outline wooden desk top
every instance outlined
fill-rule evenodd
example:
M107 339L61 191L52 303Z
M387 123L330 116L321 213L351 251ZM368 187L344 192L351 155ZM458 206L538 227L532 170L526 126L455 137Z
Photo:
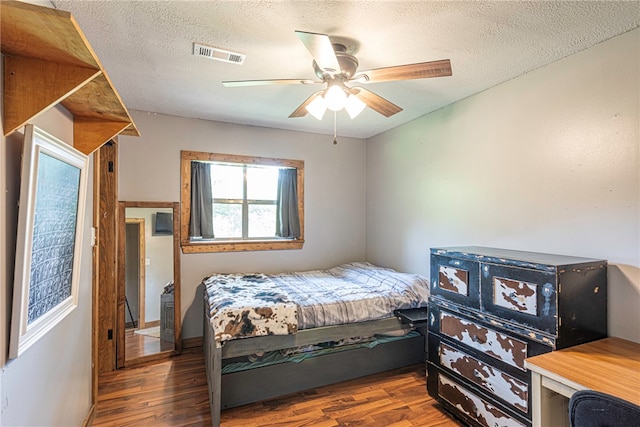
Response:
M526 359L526 366L533 371L576 389L589 389L609 394L640 405L640 344L618 338L607 338L585 344L576 346Z

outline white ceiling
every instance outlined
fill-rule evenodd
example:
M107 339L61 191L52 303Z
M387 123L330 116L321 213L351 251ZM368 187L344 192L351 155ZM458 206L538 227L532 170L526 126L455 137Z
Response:
M321 33L346 39L359 61L361 70L450 58L454 76L370 84L366 87L405 109L388 119L369 109L352 121L344 111L337 114L337 131L340 136L368 138L459 100L558 60L637 27L640 19L639 1L389 1L281 1L265 0L243 1L160 1L52 0L54 7L71 12L95 51L128 109L187 117L327 134L333 134L333 114L327 114L321 122L309 115L302 118L288 118L289 114L321 85L280 85L225 88L221 82L227 80L280 79L316 79L311 65L312 58L293 30ZM192 56L192 46L195 42L247 55L244 65L226 63Z

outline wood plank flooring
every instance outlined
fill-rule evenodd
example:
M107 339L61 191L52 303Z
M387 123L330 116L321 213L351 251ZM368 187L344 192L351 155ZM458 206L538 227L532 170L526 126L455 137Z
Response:
M174 350L174 344L160 340L160 338L151 337L139 334L135 334L135 329L126 329L125 334L125 360L130 361L139 358L157 354L162 352Z
M449 417L425 392L424 366L412 366L270 400L222 411L222 427L240 426L244 427L359 426L381 426L409 427L413 426L456 427L461 425ZM153 363L102 374L99 379L98 406L93 426L211 426L204 362L201 349L189 349L179 356Z

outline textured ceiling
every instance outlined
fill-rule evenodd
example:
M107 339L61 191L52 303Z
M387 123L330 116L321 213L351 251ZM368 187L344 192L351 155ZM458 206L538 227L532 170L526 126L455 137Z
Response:
M328 34L346 41L359 59L361 70L450 58L454 76L426 79L369 84L367 88L402 107L403 111L387 119L369 108L352 121L344 111L337 114L337 131L339 136L366 138L383 132L447 105L638 27L640 18L640 1L534 1L268 1L157 1L51 0L54 7L71 12L97 54L128 109L188 117L327 134L333 134L333 114L326 114L321 122L311 116L289 119L288 115L321 85L281 85L225 88L221 82L227 80L273 79L315 79L309 53L293 31L298 30ZM226 63L192 56L192 46L195 42L245 54L244 65Z

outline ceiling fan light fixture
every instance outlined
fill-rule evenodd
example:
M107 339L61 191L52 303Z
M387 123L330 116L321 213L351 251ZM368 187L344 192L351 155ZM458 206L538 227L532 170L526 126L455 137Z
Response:
M347 98L345 108L351 119L353 119L359 115L365 108L367 105L356 96L351 93Z
M325 93L324 98L327 108L333 111L338 111L344 108L347 102L347 96L343 88L338 85L333 84L329 86Z
M305 107L307 111L317 119L322 120L324 114L327 108L326 102L322 96L316 96L314 100Z
M357 49L353 48L353 41L341 36L340 40L347 40L347 44L337 41L336 36L332 39L329 35L296 30L295 32L313 58L312 65L318 80L296 79L283 79L226 81L222 82L225 87L283 84L327 84L326 88L312 94L289 115L290 118L303 117L309 113L321 121L327 107L335 112L345 108L352 119L359 115L366 106L385 117L389 117L402 111L402 108L369 90L359 87L349 87L354 83L376 83L403 80L409 80L448 76L452 76L451 61L447 59L379 68L358 72L358 60L353 54ZM213 49L203 46L199 51L194 44L194 53L210 55Z

